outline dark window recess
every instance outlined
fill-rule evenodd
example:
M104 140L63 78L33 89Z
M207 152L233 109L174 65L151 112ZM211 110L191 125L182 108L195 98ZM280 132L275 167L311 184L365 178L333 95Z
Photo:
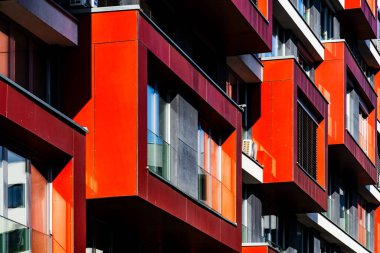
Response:
M297 128L298 132L298 162L299 166L307 172L312 178L316 179L316 172L317 162L316 158L317 150L317 125L308 113L304 109L303 107L298 104L298 116L297 118L298 124Z
M24 188L24 184L15 184L8 187L8 208L16 208L25 207Z
M208 200L207 199L207 178L206 174L202 173L198 174L198 183L199 187L198 194L198 199L204 201Z

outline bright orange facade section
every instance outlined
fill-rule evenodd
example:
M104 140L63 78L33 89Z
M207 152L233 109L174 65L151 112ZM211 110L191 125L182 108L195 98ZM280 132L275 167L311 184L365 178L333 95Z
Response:
M232 221L236 222L236 207L235 209L236 201L236 156L237 158L236 151L236 131L234 131L227 139L222 145L222 163L221 167L222 171L221 173L222 177L221 176L222 189L221 194L222 192L222 208L221 212L222 216Z
M136 172L137 149L137 54L137 12L133 11L123 12L101 13L92 15L91 37L92 43L92 94L91 98L83 109L74 119L79 123L88 127L86 161L86 198L96 198L135 195L137 191L136 187L137 170ZM114 26L115 23L129 25Z
M260 103L261 113L260 118L252 127L252 133L253 139L258 145L257 160L264 165L264 183L283 182L290 182L295 180L294 171L296 169L297 157L297 137L296 133L297 125L297 104L299 89L296 83L294 74L297 67L294 59L285 59L283 60L271 60L263 61L265 70L264 75L264 80L261 86L261 105ZM326 138L325 121L322 119L317 128L317 176L316 180L320 186L325 187L326 183L326 149Z
M345 0L345 9L352 9L361 8L362 4L367 4L369 7L371 11L374 16L376 15L376 0Z

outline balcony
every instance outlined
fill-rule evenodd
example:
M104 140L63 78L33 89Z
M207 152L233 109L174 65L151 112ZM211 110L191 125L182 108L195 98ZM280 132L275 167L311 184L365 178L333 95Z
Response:
M253 232L251 229L246 226L242 225L242 253L274 253L283 252L283 251L280 247L269 240L266 237L262 236L257 237L253 240L250 239Z
M299 40L305 47L310 54L314 61L322 61L324 58L324 49L322 44L319 39L319 34L316 35L311 28L304 19L299 13L290 0L275 0L274 3L274 11L273 15L285 29L289 29Z
M263 83L256 90L261 98L255 106L262 109L258 114L257 118L253 119L252 134L253 140L258 144L257 161L264 166L263 184L254 185L258 190L261 199L272 199L263 203L263 210L265 214L275 213L281 210L285 205L287 209L296 212L307 212L311 210L325 210L327 206L326 180L327 150L327 102L311 80L293 57L275 57L263 60L265 70ZM294 196L289 200L288 195Z
M241 110L165 33L140 11L135 10L97 12L92 14L92 44L95 54L93 58L94 74L94 94L88 103L89 112L78 116L90 129L89 140L95 140L93 149L87 153L90 164L88 168L87 211L97 219L104 220L112 233L122 235L114 244L114 251L122 252L127 242L135 245L149 241L154 248L164 251L177 251L181 248L191 249L196 244L201 252L238 252L241 247L240 228L236 225L241 222L240 202L241 188L236 186L241 180ZM119 29L99 29L114 26L114 19L125 21L127 25ZM120 129L111 139L108 131L116 126ZM135 243L135 236L143 240ZM108 215L110 209L114 211L112 216ZM205 145L205 140L210 141L210 145ZM116 80L110 72L118 76ZM127 82L131 85L119 85ZM117 223L124 226L112 226ZM98 249L95 245L87 245ZM109 168L114 168L111 174ZM107 108L101 105L108 104Z
M328 242L336 244L340 246L345 252L356 253L370 253L371 251L367 249L345 232L339 227L322 214L316 213L310 213L304 214L297 215L300 222L315 229L320 232L321 236L327 240Z
M263 81L263 66L260 60L254 55L250 54L245 54L247 55L231 56L227 58L227 63L230 68L246 83L258 83Z
M324 43L325 49L325 61L316 69L316 82L321 91L330 103L328 145L329 143L329 167L342 170L342 174L355 179L357 183L364 185L377 183L377 174L375 166L375 150L376 122L375 118L376 94L369 81L360 68L352 53L344 41L333 41ZM353 120L358 115L359 121ZM364 123L359 126L358 121Z
M242 178L244 183L247 184L256 184L263 183L263 167L254 159L250 157L243 153L242 156Z
M376 8L377 4L377 0L345 0L345 9L339 14L341 18L342 23L342 27L348 27L351 33L355 35L359 39L363 40L370 39L375 39L377 36L377 13Z
M4 14L32 33L46 43L49 44L65 46L72 46L78 44L78 26L75 18L68 13L63 8L53 1L47 0L0 0L0 12Z
M170 9L174 11L171 17L175 17L180 13L181 17L192 22L192 26L196 28L200 34L210 38L216 44L218 48L223 50L225 54L229 56L240 55L254 52L257 53L271 51L272 17L272 0L260 0L256 1L250 0L240 0L236 1L228 0L213 0L205 1L197 0L181 2L170 0L162 3L156 4L152 1L140 0L131 0L110 2L99 0L99 6L102 7L120 5L133 5L140 4L142 11L156 21L159 16L160 8ZM166 25L159 26L164 30Z

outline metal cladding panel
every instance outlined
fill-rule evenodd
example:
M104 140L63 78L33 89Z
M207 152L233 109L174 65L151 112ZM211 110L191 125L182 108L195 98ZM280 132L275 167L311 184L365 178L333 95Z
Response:
M72 128L58 120L58 119L36 104L12 87L8 86L7 88L6 105L6 113L4 116L18 125L59 149L69 155L73 156L73 145L72 140L73 136L73 132ZM7 86L6 82L0 81L0 86Z
M91 195L86 195L93 198L132 195L137 193L136 171L137 143L137 84L138 80L137 75L137 59L138 53L137 41L120 42L96 44L94 50L94 116L94 130L90 134L94 136L94 168L86 168L93 171L93 175L92 182L87 182L93 184ZM119 57L114 57L116 53ZM112 167L112 173L109 172Z

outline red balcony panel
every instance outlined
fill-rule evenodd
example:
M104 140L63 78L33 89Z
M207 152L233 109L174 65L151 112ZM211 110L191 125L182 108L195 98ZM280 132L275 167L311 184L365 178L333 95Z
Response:
M334 169L340 169L351 173L342 173L361 184L373 184L377 181L375 163L376 123L375 109L377 105L377 98L374 90L357 64L350 51L344 41L336 42L324 43L325 49L325 61L320 64L316 71L315 79L318 87L330 103L329 114L329 131L328 140L330 156L330 167ZM367 138L368 144L368 149L366 153L348 131L346 115L346 88L348 78L353 81L361 100L365 103L368 110L368 134Z
M227 55L237 55L255 52L264 52L271 51L272 22L272 0L258 0L258 7L248 0L210 0L208 1L195 0L182 2L178 7L180 11L192 18L192 22L198 26L202 31L208 34L212 33L211 37L215 38L217 45L223 44Z
M247 246L243 246L242 249L242 253L278 253L279 251L271 246L267 244L263 243L263 245Z
M116 230L117 238L122 238L122 240L114 240L113 248L120 251L125 250L127 244L131 251L143 248L148 245L152 247L151 252L159 251L163 252L170 251L180 248L190 250L197 252L220 252L233 253L240 252L241 246L241 241L239 245L239 250L233 249L223 244L218 240L210 237L207 233L189 227L187 223L183 221L179 221L173 216L152 204L138 197L121 197L117 198L109 198L88 200L87 202L89 213L92 217L101 217L102 221L113 225ZM209 224L209 228L203 231L212 231L215 227L219 227L221 221L215 220L204 220L203 214L199 213L196 218L202 220L202 224Z
M377 4L377 0L345 0L345 9L340 12L343 27L349 27L358 38L363 40L366 39L375 39L377 34L377 13L376 8Z
M260 93L261 98L258 106L261 110L260 115L252 127L252 135L254 140L258 145L258 151L257 158L260 164L264 164L264 183L256 186L262 199L270 199L274 201L263 201L265 213L276 213L286 206L296 212L318 212L327 209L327 195L325 190L327 179L327 112L328 105L323 96L293 58L286 58L278 60L263 60L265 70L263 83L257 87L255 92ZM307 174L298 163L298 147L297 120L298 104L300 100L307 105L308 110L319 120L316 130L317 141L316 157L317 161L315 178Z

